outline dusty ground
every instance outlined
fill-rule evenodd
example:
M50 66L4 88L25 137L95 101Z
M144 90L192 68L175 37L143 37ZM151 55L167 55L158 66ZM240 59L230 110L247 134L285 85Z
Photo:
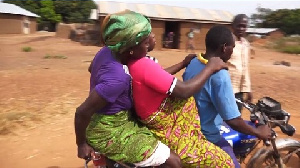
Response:
M1 167L6 168L28 167L35 168L78 168L83 166L83 161L76 158L76 149L73 122L75 108L84 100L88 93L89 85L89 75L87 68L94 55L99 49L99 47L91 46L84 46L66 39L55 38L52 33L38 33L33 35L4 35L0 36L0 134L0 159ZM292 118L290 123L299 129L300 125L299 121L300 117L299 111L300 83L300 56L284 54L263 49L257 48L254 59L251 59L251 74L253 86L253 90L256 100L263 96L270 96L281 102L284 109L292 114ZM151 55L157 57L159 61L164 67L176 63L184 58L185 52L178 50L163 50L159 51L153 51ZM279 65L273 65L273 61L290 61L293 66L289 67ZM33 52L23 52L22 48L28 46L32 47ZM44 56L58 56L58 58L66 57L66 59L45 59ZM300 133L296 131L295 138L300 140ZM247 115L245 110L245 119L248 119ZM180 77L182 72L177 76Z

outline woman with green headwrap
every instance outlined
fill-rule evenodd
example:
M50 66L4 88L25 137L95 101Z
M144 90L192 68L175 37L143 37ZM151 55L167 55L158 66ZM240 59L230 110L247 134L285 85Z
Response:
M142 167L149 166L158 166L166 168L181 168L181 163L180 158L167 146L156 139L148 128L139 124L132 115L130 110L132 106L131 91L131 78L127 66L123 65L124 61L128 60L129 56L129 48L135 46L137 50L136 54L146 54L147 48L144 41L148 37L150 24L146 18L142 17L138 18L129 11L124 12L107 16L104 22L105 25L110 25L110 27L103 29L104 39L107 43L108 47L103 47L96 55L90 69L91 73L90 84L90 93L87 99L76 109L75 118L75 125L76 141L78 148L78 157L87 159L94 150L104 155L110 159L120 162L132 163L136 166ZM125 41L123 37L122 31L132 31L131 38ZM129 25L135 25L134 31L126 25L118 23L119 18L131 24ZM116 44L112 45L114 41ZM121 43L118 41L124 41Z
M208 77L216 71L226 67L225 63L220 58L212 58L207 65L204 71L192 80L186 82L182 82L178 80L153 61L145 57L147 49L149 45L149 38L146 37L151 33L150 21L138 13L130 12L127 16L121 15L108 20L104 20L103 25L103 34L105 45L109 47L113 52L123 55L121 60L123 64L128 64L129 70L132 77L132 85L135 110L141 120L157 137L160 140L167 145L180 156L184 167L220 167L224 168L229 167L233 167L232 161L229 155L218 147L211 143L209 143L200 131L200 123L196 106L193 98L188 98L201 89ZM138 23L134 20L141 20Z

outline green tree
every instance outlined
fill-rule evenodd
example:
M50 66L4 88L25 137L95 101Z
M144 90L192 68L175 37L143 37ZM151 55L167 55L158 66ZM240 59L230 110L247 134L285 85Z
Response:
M46 21L53 23L57 23L61 21L61 16L60 14L56 14L55 9L53 3L53 1L51 0L41 0L40 3L41 3L41 7L39 12L41 17L39 19L40 21L44 21L48 22Z
M281 9L274 11L264 8L257 8L257 13L252 15L251 14L251 19L252 23L254 23L255 27L272 28L278 28L287 34L300 34L300 28L299 30L300 24L300 9Z
M42 0L39 2L41 7L39 9L39 13L40 17L38 20L38 26L40 30L42 30L55 31L56 25L57 23L61 22L61 15L55 13L55 8L52 0Z
M257 9L256 7L257 13L251 15L250 19L251 23L251 25L254 25L254 27L262 27L262 22L265 20L266 16L270 14L271 12L272 14L272 10L267 8L258 7Z
M24 1L8 0L4 0L1 2L7 3L14 4L18 6L20 6L24 8L24 2L23 4Z
M300 34L300 28L299 30L300 24L300 9L288 10L290 9L281 9L276 11L275 11L270 14L266 16L264 21L262 24L263 27L271 27L279 28L287 34Z
M97 7L93 0L73 0L67 1L55 0L54 3L56 11L56 13L61 14L62 18L62 21L66 23L83 23L91 21L89 19L91 9L96 9Z
M73 0L72 1L68 1L67 4L65 1L57 0L59 1L54 1L54 4L56 12L62 16L62 22L66 23L70 23L70 15L74 12L72 11L76 11L74 6L76 5Z

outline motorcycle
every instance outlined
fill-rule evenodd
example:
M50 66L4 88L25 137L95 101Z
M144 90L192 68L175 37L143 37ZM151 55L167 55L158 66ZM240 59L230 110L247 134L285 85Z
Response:
M262 146L263 147L259 147L262 141L256 137L251 135L247 135L236 131L231 128L224 122L220 130L221 135L229 142L233 148L233 150L240 163L245 163L246 158L251 154L252 154L246 166L248 168L263 168L261 167L272 168L274 167L279 168L284 168L288 166L291 166L289 162L291 158L296 158L297 162L298 162L296 167L300 167L300 142L294 139L290 138L276 138L278 137L274 129L277 127L279 127L282 133L289 136L293 136L296 130L293 126L288 123L290 119L290 114L285 111L281 109L281 104L275 100L269 97L263 97L255 104L243 102L238 99L236 99L237 102L242 104L250 113L250 121L245 120L246 123L254 127L264 124L269 126L272 131L272 138L267 141L263 141ZM90 160L93 160L95 168L103 168L107 167L118 168L129 168L133 167L130 165L116 162L106 159L107 162L105 167L105 157L100 155L97 157L91 158L85 162L85 167L87 168L87 165ZM99 156L103 160L101 161L99 160ZM96 164L100 162L103 164ZM253 151L257 148L256 152ZM291 165L294 167L296 165Z
M293 126L289 124L290 114L285 111L281 109L281 104L275 100L269 97L263 97L255 104L242 102L237 99L236 101L244 106L250 113L250 121L244 121L248 124L254 127L262 124L266 124L271 128L272 132L272 138L267 141L263 141L262 146L258 147L261 142L257 137L250 135L246 135L242 133L236 131L231 128L225 123L221 126L221 133L224 138L232 145L234 152L240 163L244 163L246 158L251 153L256 149L259 149L253 153L246 165L247 168L259 168L263 167L270 168L274 167L279 168L283 168L289 166L296 167L300 167L300 142L294 139L290 138L276 138L278 137L274 129L277 127L279 127L282 133L289 136L293 136L296 130ZM297 166L294 161L294 163L289 163L291 158L296 158Z

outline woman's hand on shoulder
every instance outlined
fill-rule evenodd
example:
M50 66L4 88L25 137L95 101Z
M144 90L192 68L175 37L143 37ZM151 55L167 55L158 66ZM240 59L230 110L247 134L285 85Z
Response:
M197 57L197 55L195 54L189 54L189 55L185 57L185 59L181 62L183 62L183 66L186 67L190 62L193 58Z
M222 69L227 69L228 71L228 67L227 65L221 58L217 57L211 57L208 61L207 65L207 69L208 67L213 73Z

